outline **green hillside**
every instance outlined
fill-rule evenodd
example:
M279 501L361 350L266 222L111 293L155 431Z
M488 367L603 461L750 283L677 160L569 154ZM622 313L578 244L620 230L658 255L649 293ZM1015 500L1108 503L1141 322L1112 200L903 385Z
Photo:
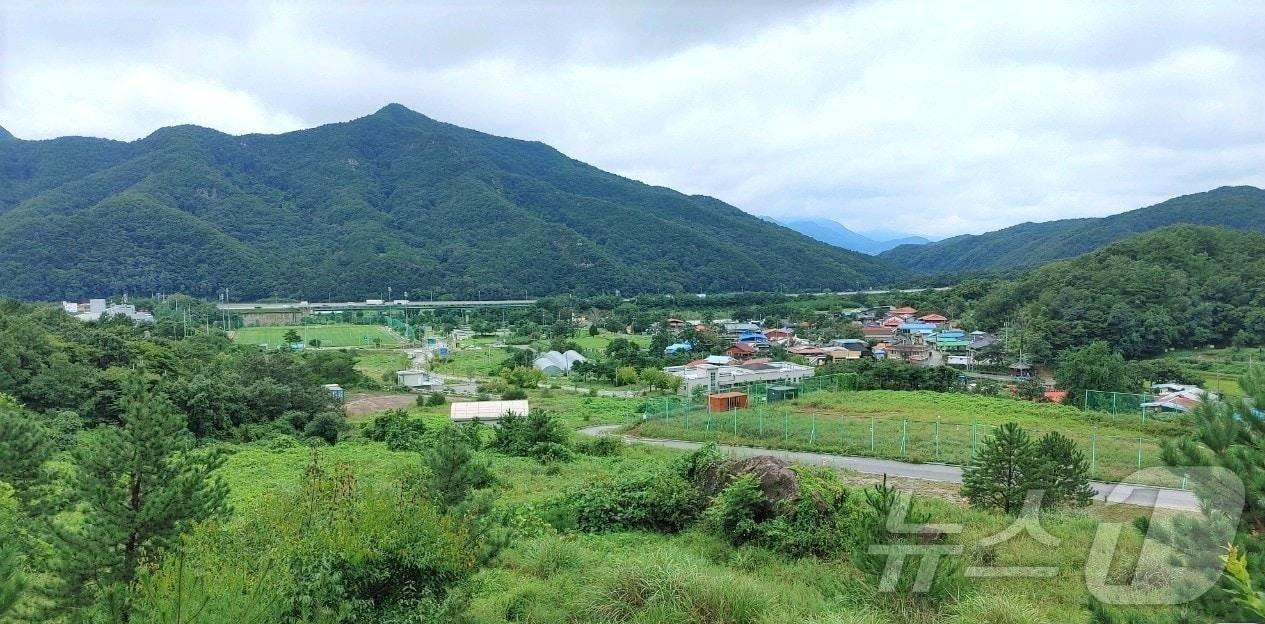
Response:
M0 294L31 299L71 298L120 292L176 291L212 297L226 286L237 300L279 296L311 299L381 297L387 291L488 298L556 293L712 291L870 287L887 283L895 274L885 262L832 247L768 223L713 198L689 195L619 177L572 159L541 143L497 137L438 122L396 104L365 118L285 134L232 136L196 126L169 127L133 143L71 137L45 141L0 140L0 275Z
M1032 266L1089 252L1126 237L1174 224L1217 225L1236 229L1265 230L1265 190L1247 186L1217 188L1207 192L1177 197L1156 205L1102 218L1070 219L1039 223L1026 223L979 235L964 235L925 245L903 245L882 253L880 257L915 271L929 273L972 272Z
M1265 345L1265 234L1179 224L1113 243L1101 250L1074 259L1045 265L1015 280L995 282L976 303L972 314L982 327L997 329L1007 320L1025 319L1030 332L1028 351L1050 355L1102 339L1127 357L1153 357L1170 349L1234 344Z

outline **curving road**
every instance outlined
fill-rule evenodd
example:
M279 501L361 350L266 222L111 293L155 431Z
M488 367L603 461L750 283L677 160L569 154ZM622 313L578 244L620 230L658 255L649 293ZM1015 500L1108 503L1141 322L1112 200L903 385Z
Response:
M831 466L869 474L886 474L891 476L949 483L961 483L961 467L954 465L927 463L912 463L883 459L744 446L718 445L718 449L727 454L738 457L749 457L759 455L772 455L794 463ZM1193 492L1186 490L1122 483L1090 482L1103 502L1132 504L1181 511L1200 511L1199 503ZM683 440L648 438L621 434L624 441L689 451L702 447L703 443ZM601 425L579 429L580 433L591 436L607 435L619 429L622 425Z

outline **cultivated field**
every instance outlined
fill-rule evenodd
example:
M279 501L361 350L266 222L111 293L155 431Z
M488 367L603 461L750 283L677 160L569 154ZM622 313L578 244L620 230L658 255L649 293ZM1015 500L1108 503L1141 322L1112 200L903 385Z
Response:
M400 339L382 326L341 324L334 325L276 326L242 328L234 332L233 339L237 343L266 345L274 347L282 345L284 334L290 330L297 331L305 343L314 339L319 339L322 347L343 347L387 345L401 344Z

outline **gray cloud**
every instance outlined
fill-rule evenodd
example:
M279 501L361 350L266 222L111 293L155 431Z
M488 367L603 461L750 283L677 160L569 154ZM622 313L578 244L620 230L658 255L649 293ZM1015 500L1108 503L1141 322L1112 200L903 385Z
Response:
M647 182L718 197L756 214L832 217L858 229L892 228L935 235L992 229L1028 220L1108 214L1225 184L1265 184L1265 37L1265 6L1243 3L1063 3L1041 7L1006 4L895 1L857 4L678 3L646 8L633 3L261 4L12 4L4 8L0 63L0 124L24 139L82 134L134 140L165 124L196 123L235 133L284 131L361 116L393 100L439 119L489 132L544 141L581 160Z

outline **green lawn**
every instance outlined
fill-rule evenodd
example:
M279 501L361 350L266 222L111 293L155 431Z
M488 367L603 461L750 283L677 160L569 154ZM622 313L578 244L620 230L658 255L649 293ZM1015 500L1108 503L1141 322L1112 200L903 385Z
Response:
M650 337L642 335L616 334L609 333L603 330L598 336L590 336L587 329L583 330L578 330L574 336L574 340L583 350L596 353L604 353L607 345L615 338L624 338L645 347L650 344Z
M375 346L375 340L379 340L381 345L390 345L401 344L401 340L383 326L339 324L335 325L276 326L242 328L234 332L233 340L239 343L265 345L274 347L282 345L284 334L291 329L298 332L305 342L315 339L321 340L321 347Z
M363 350L356 353L356 368L375 382L387 381L391 384L395 382L394 372L408 368L408 358L403 352L397 349L385 349L383 350ZM390 374L389 380L385 380L383 374Z
M485 342L467 341L450 353L446 361L437 360L432 362L431 368L442 374L476 378L483 378L492 376L501 363L509 357L509 353L502 347L495 347Z
M1033 403L1011 399L949 393L887 391L815 392L798 400L715 414L700 410L686 413L656 414L636 427L636 433L650 437L705 440L799 450L812 450L864 456L961 464L969 461L973 444L978 445L994 426L1016 421L1035 437L1054 430L1072 438L1093 461L1096 478L1120 480L1138 468L1159 466L1161 441L1180 432L1175 423L1082 411L1069 406Z

